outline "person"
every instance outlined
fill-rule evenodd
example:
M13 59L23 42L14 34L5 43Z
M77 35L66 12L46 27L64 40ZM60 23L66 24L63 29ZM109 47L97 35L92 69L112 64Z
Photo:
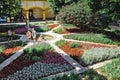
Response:
M36 32L34 28L32 28L32 37L35 42L36 40Z
M7 33L8 37L8 42L11 41L12 41L12 30L10 28Z
M26 35L28 39L29 42L31 39L31 33L29 28L26 33Z

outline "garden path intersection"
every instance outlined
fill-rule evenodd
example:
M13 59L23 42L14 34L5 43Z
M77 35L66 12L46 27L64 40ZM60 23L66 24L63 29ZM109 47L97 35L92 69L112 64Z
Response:
M23 50L28 47L34 44L41 42L46 42L50 44L56 51L57 52L67 61L75 68L73 70L61 73L55 74L56 75L51 75L47 77L46 78L50 80L52 80L53 77L58 76L62 76L64 74L70 74L71 72L77 74L85 72L88 68L92 68L95 69L103 66L107 63L112 61L109 61L111 60L99 63L96 64L88 67L83 67L77 62L73 59L66 53L54 44L56 43L54 42L60 41L58 40L64 39L62 34L58 34L53 32L53 30L57 29L58 28L62 26L60 25L56 27L50 31L46 32L38 33L37 34L49 35L54 37L54 39L45 41L45 40L42 41L30 42L24 47L9 58L2 63L0 65L0 70L1 70L6 66L11 63L11 62L17 58L21 55L23 54ZM15 35L19 35L22 37L18 40L26 41L27 40L25 35L17 34ZM3 42L0 42L0 44L5 43L7 43L7 41ZM71 40L69 39L69 41L73 41ZM15 41L17 40L12 40Z

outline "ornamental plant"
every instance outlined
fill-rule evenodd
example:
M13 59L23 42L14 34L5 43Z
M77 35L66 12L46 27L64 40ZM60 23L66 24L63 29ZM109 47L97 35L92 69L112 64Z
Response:
M110 63L107 63L106 65L99 69L101 69L101 70L105 75L105 77L106 75L108 79L113 80L119 80L120 78L120 58L114 60Z
M49 44L45 43L38 43L40 44L36 44L24 50L25 53L30 53L31 54L32 53L34 55L39 56L43 55L46 50L53 50L53 49Z
M60 34L66 30L63 28L59 28L52 31L59 34Z
M61 76L58 76L52 79L53 80L82 80L79 76L73 73L71 73L70 76L69 76L65 74L64 75L60 77Z
M82 57L80 57L80 64L82 64L84 66L92 65L92 64L106 60L108 60L114 58L120 57L120 47L116 48L93 48L89 50L85 51Z
M50 28L46 25L39 27L35 29L37 32L46 32L50 30Z
M60 39L62 40L57 41L55 44L59 47L63 46L66 42L67 44L67 41Z
M77 26L80 26L81 24L85 24L89 23L89 18L91 14L91 12L90 7L89 7L87 2L89 1L83 0L79 1L78 3L74 3L70 5L64 6L62 8L58 14L58 17L61 23L73 24Z
M86 72L84 72L82 76L85 76L83 77L87 79L85 80L108 80L102 75L98 74L98 72L94 71L96 70L91 69L87 70Z
M70 45L71 48L75 48L82 47L82 44L78 42L72 42Z
M0 55L2 51L3 53L3 49L4 51L7 47L3 45L1 45L0 48Z
M69 65L63 64L64 65L58 64L52 64L54 63L49 64L38 62L34 63L35 64L28 66L30 67L25 67L21 70L17 71L13 74L7 77L8 78L3 78L0 80L38 80L40 78L54 74L67 71L73 69L73 67Z
M88 34L75 34L65 35L64 38L78 40L87 41L99 43L110 44L116 44L114 41L107 36L102 34L96 34L90 33Z

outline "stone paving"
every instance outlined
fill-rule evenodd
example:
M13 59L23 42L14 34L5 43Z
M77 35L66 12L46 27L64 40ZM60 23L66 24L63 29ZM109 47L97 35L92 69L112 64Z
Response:
M87 67L83 67L68 55L66 54L68 53L66 53L55 45L55 42L61 40L59 39L64 39L63 36L64 35L58 34L53 32L53 30L58 28L62 25L59 25L59 26L55 28L50 31L42 33L36 33L39 34L43 34L50 35L54 37L54 39L52 40L44 41L50 44L56 51L57 52L66 60L76 69L73 69L73 70L62 73L57 74L48 76L47 78L46 76L47 79L52 80L52 78L59 75L60 76L62 76L64 74L70 74L71 72L77 74L82 73L88 69L89 68L94 68L95 69L101 67L107 63L111 61L107 61L96 64L92 66ZM26 47L30 46L38 42L29 42L28 45L23 48L15 54L8 59L4 61L4 62L0 64L0 71L2 69L9 64L15 59L20 56L23 52L23 49L28 48ZM18 40L26 41L27 39L25 35L21 35L22 37ZM8 41L4 42L0 42L1 43L5 43Z

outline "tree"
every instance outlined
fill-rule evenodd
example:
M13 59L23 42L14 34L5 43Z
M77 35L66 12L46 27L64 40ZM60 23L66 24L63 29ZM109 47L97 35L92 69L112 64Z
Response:
M89 5L92 10L93 13L98 13L99 11L99 14L105 15L108 19L109 17L109 20L113 21L114 20L118 21L116 20L120 19L120 0L90 0Z
M0 16L7 16L11 17L12 16L13 17L17 15L21 10L21 0L0 0Z
M48 3L51 8L52 8L55 15L57 15L59 11L63 6L68 5L69 5L74 2L76 3L77 2L81 0L48 0L49 3Z

